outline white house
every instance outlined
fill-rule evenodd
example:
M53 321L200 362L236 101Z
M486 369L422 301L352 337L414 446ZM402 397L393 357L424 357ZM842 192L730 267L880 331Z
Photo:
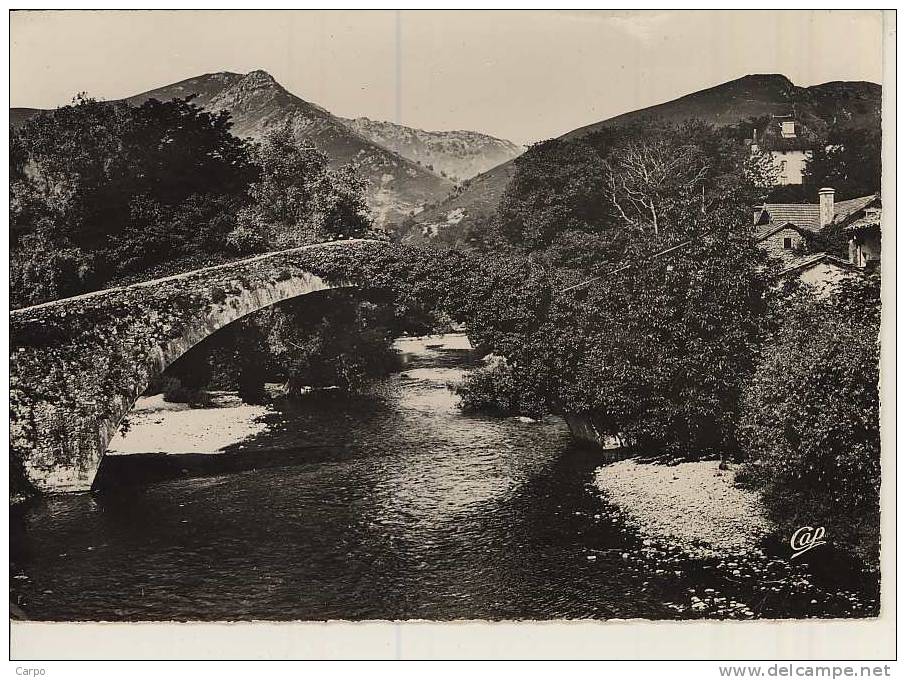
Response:
M771 122L760 131L754 128L751 142L752 153L764 152L769 154L777 175L776 182L780 185L801 185L808 160L810 159L816 141L801 124L791 115L771 116Z

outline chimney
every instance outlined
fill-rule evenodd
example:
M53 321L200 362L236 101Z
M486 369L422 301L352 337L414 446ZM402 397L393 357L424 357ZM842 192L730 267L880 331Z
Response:
M826 187L819 189L819 224L822 229L833 222L835 213L834 204L835 189Z

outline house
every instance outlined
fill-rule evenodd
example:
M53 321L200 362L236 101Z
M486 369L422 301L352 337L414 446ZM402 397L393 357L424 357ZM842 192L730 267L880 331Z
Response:
M863 270L878 268L880 261L880 220L881 200L878 194L836 202L833 188L821 188L818 193L818 202L814 204L766 204L755 207L753 215L756 243L770 255L782 261L784 267L780 276L798 275L800 279L813 283L818 280L835 281L844 276L851 276ZM814 241L821 236L831 236L832 232L843 233L849 237L848 261L826 253L814 253Z
M769 124L761 130L753 129L753 137L749 141L752 153L764 152L768 154L777 173L776 183L780 185L801 185L807 164L818 141L795 117L794 114L776 116L772 115Z
M812 286L822 292L832 288L842 280L862 275L862 270L858 267L847 261L826 253L819 253L814 255L804 257L790 266L781 271L778 278L783 279L795 276L801 281Z

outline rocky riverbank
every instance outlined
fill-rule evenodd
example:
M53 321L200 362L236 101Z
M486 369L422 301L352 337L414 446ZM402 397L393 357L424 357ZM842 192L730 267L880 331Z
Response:
M766 518L757 493L734 486L734 469L720 469L719 460L688 462L672 465L639 462L636 458L606 464L597 471L595 483L608 500L620 509L629 523L646 539L664 541L676 545L689 555L710 557L755 551L772 530L772 525Z

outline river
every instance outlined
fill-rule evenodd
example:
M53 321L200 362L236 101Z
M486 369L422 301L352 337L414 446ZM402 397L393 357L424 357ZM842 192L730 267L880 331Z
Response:
M11 600L30 618L50 620L208 620L686 618L696 613L676 605L690 589L712 586L742 601L755 601L757 583L731 583L704 562L672 558L670 569L657 569L643 561L641 542L592 484L602 454L575 446L563 422L555 418L539 422L464 415L447 387L478 361L460 335L400 343L407 366L357 398L326 395L269 415L271 427L226 456L170 456L162 467L159 457L121 456L105 488L96 493L49 497L11 513ZM758 615L797 616L805 610L794 602L770 602ZM828 607L822 615L847 614Z

